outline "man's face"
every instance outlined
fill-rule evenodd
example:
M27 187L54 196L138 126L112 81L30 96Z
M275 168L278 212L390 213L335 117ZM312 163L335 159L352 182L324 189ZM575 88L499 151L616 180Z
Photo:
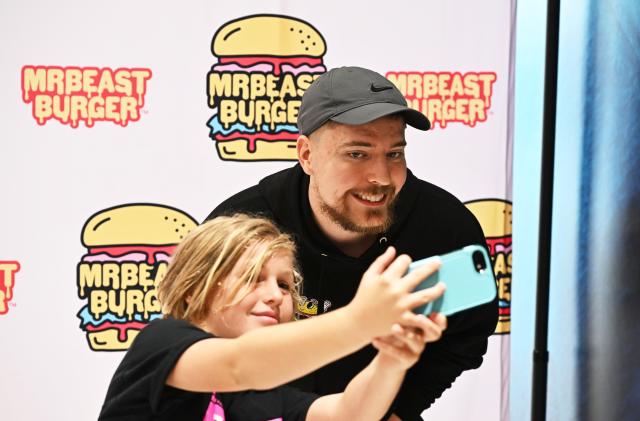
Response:
M388 116L363 125L348 125L329 123L313 134L309 140L309 166L304 168L310 175L310 200L312 205L344 230L364 234L375 234L386 231L392 223L394 201L406 179L406 163L404 153L405 146L404 131L405 124L400 116Z

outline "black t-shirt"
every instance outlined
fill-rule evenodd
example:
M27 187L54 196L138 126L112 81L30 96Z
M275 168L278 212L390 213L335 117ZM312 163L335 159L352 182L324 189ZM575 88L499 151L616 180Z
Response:
M192 392L174 388L165 384L167 378L173 367L183 352L197 341L214 336L182 320L168 319L160 319L152 322L140 332L122 361L112 379L98 420L161 420L202 421L250 421L305 420L308 409L317 396L286 386L264 391L253 391L214 393L204 393Z

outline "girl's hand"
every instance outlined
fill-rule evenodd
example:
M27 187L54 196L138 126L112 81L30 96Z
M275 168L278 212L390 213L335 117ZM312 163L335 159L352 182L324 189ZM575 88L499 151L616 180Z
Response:
M378 257L364 274L357 292L351 303L347 306L351 312L354 321L373 337L386 335L394 324L413 325L410 321L416 316L410 311L416 307L436 299L441 296L444 291L444 284L439 283L432 287L415 292L412 292L422 280L438 270L440 264L437 260L427 264L407 274L411 258L405 254L397 257L393 247L389 247L385 253Z
M439 340L447 326L447 320L445 316L439 313L433 313L427 318L423 316L424 322L420 323L421 328L409 326L402 326L398 324L393 325L391 335L376 338L372 341L372 345L379 351L379 357L380 363L390 367L394 366L402 370L407 370L417 362L427 342L433 342Z

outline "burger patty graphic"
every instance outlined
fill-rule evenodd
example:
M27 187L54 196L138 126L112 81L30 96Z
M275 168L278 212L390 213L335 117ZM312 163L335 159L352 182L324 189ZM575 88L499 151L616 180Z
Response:
M138 332L150 321L160 316L160 305L157 299L155 288L166 272L170 256L181 239L198 224L195 220L180 210L162 205L148 204L128 204L107 209L94 214L85 224L82 231L82 243L88 250L78 265L77 282L79 298L89 301L78 313L81 329L86 332L90 348L96 351L118 351L128 349Z
M218 153L221 159L239 161L272 160L297 160L296 143L298 132L296 124L300 100L307 87L319 76L326 71L322 58L326 50L324 38L313 26L297 18L275 15L257 15L242 18L229 22L218 29L212 40L212 52L219 60L208 73L207 86L210 107L216 109L216 113L207 123L210 129L210 136L216 143Z

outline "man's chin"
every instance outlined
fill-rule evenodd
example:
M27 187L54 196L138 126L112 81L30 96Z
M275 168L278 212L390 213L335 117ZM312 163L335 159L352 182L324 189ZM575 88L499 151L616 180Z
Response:
M364 214L354 215L354 212L348 212L344 209L340 210L333 208L325 203L321 203L321 211L327 215L333 222L340 226L343 230L366 235L376 235L385 232L391 226L392 218L392 210L388 209L375 211L367 210Z
M360 226L360 227L353 231L356 232L360 234L369 235L377 235L385 232L386 231L385 226L365 226L367 227Z
M351 218L347 219L348 218L343 219L343 223L339 223L343 229L356 233L371 235L375 235L383 233L388 230L391 224L390 218L384 218L378 217L376 218L368 218L361 221L357 221Z

